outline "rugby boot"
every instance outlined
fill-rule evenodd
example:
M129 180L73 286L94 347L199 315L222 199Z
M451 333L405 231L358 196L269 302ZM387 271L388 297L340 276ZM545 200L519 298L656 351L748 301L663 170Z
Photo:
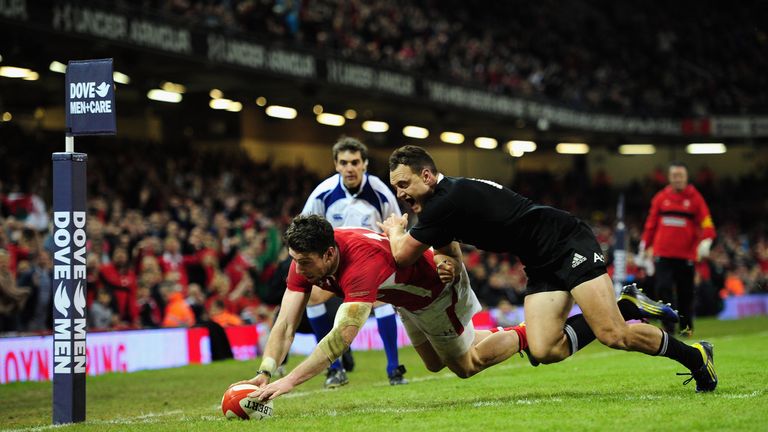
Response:
M646 319L655 318L667 323L675 323L679 321L679 315L677 311L670 306L672 305L656 301L647 296L635 283L623 287L622 291L617 303L629 302L635 306L639 312L637 319Z
M714 368L713 353L713 345L710 343L705 341L701 341L698 343L694 343L692 346L700 351L703 357L704 363L698 370L687 373L679 373L676 375L690 375L690 378L686 379L682 384L686 385L692 380L696 380L696 392L709 392L714 391L718 383L718 379Z
M343 368L339 369L335 368L330 368L332 369L328 369L324 386L327 389L332 389L340 387L349 383L349 380L347 376L346 372Z
M400 365L388 375L390 385L402 385L410 383L404 376L406 370L404 365Z
M351 351L351 349L347 349L343 354L341 358L342 364L343 367L346 372L352 372L354 369L355 365L355 361Z

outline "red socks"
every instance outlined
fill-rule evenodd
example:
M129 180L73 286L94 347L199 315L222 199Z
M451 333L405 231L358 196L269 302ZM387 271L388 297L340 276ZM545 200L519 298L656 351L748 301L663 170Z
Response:
M506 327L502 328L502 327L491 328L490 331L494 333L501 331L507 331L514 330L518 334L520 347L520 351L527 349L528 345L527 341L527 337L525 324L515 326L511 327Z

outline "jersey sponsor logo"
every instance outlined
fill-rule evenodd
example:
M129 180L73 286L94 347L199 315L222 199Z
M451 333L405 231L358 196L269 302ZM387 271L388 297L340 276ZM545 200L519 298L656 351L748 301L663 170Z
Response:
M660 219L663 226L678 227L686 227L686 219L680 217L670 216L664 216Z
M605 265L605 260L603 255L595 252L593 257L594 261L593 262L595 263L599 261L604 263Z
M578 253L574 253L574 255L572 261L572 268L575 268L581 264L586 261L586 257L583 256Z

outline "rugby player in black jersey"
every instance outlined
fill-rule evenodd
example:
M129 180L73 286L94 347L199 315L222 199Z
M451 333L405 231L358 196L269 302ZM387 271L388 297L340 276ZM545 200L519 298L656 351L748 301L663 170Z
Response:
M439 172L431 156L421 147L409 145L395 150L389 159L390 181L400 199L408 203L418 216L417 224L406 233L407 215L392 215L380 225L389 238L392 251L398 265L411 265L429 246L455 257L460 257L456 242L466 243L490 252L506 252L517 256L525 266L528 282L524 305L529 354L540 363L558 362L573 354L596 338L609 347L674 359L690 370L691 377L685 384L695 379L697 392L712 391L717 387L717 377L714 369L712 345L704 341L689 346L675 339L659 328L645 323L626 323L617 304L611 279L607 273L603 254L590 227L569 213L551 207L538 205L509 189L487 180L445 176ZM651 300L629 286L622 294L641 308L662 316L677 313L664 305ZM582 314L567 318L574 301L582 310Z

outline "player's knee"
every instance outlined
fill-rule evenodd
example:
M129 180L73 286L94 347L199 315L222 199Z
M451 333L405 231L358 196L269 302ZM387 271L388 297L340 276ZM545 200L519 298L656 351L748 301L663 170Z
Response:
M559 353L556 346L535 343L531 344L529 340L528 352L539 362L545 364L555 363L560 361L566 357L563 354Z
M458 377L462 379L466 379L471 377L480 371L478 368L472 365L459 363L449 364L448 366L451 371Z
M461 370L454 371L455 375L461 379L465 379L469 378L475 374L475 372L467 369L459 369Z
M424 361L425 365L428 371L435 373L440 371L446 366L441 362L434 362Z

